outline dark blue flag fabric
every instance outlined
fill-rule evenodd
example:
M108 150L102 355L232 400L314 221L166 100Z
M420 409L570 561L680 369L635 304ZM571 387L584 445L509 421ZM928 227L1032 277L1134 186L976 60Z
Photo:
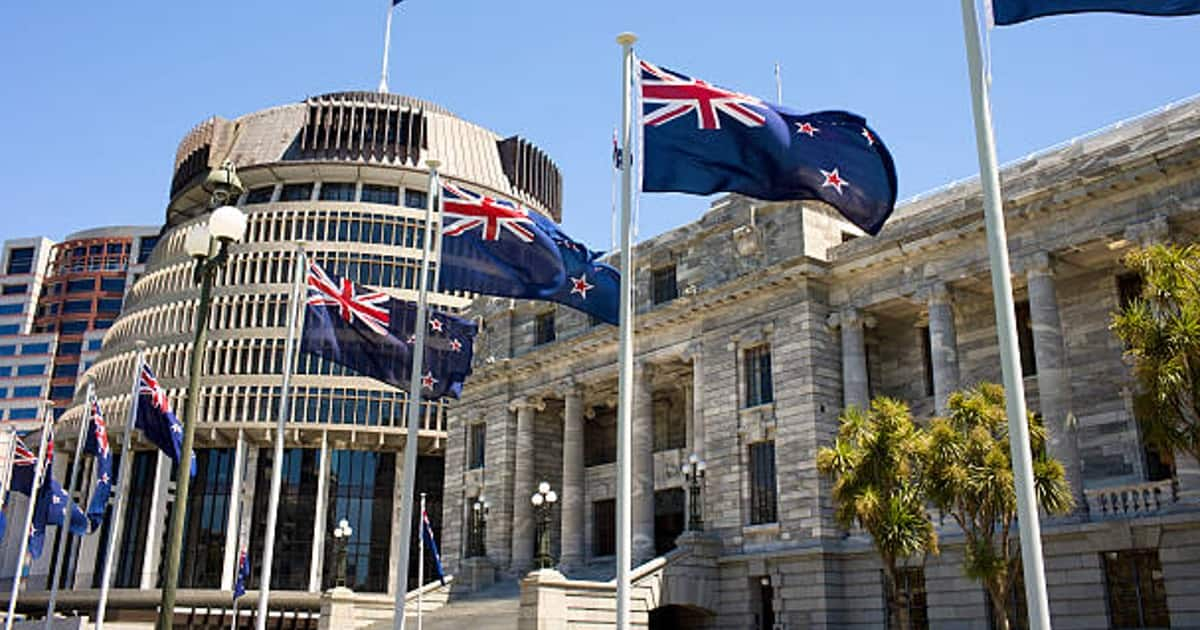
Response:
M233 599L236 600L245 594L246 590L246 585L250 577L251 570L250 565L250 560L246 549L244 547L240 552L237 572L233 592Z
M732 192L767 201L821 200L836 208L847 219L870 234L877 234L893 211L897 194L897 179L893 159L884 144L861 116L839 110L802 114L640 60L641 93L643 105L643 190L649 192L680 192L703 195L721 192Z
M31 557L39 558L44 547L45 528L50 525L63 526L66 522L72 535L81 536L88 532L89 522L82 509L72 501L57 480L47 477L42 485L34 510L33 523L28 547Z
M22 439L18 437L16 441L10 481L10 489L28 496L32 495L35 472L35 466L38 460L37 453L28 448ZM52 458L52 451L47 450Z
M302 350L407 391L410 384L417 307L415 303L394 298L381 291L359 286L344 278L328 274L315 263L309 267L307 309L300 346ZM421 394L425 399L458 398L466 378L470 374L476 323L431 309L428 319Z
M425 544L431 551L440 583L445 586L445 576L438 547L435 541L433 532L427 512L423 508L422 513L422 534Z
M87 517L90 522L92 531L98 530L103 521L112 487L112 455L109 443L106 422L97 402L92 400L90 419L84 446L84 453L95 457L95 484L87 510Z
M1200 0L991 0L994 22L998 25L1010 25L1036 18L1053 15L1084 12L1110 12L1160 16L1178 16L1200 14Z
M568 236L550 219L512 202L496 199L448 183L443 186L443 208L444 220L439 289L444 290L459 290L504 297L554 301L590 314L609 323L617 324L619 297L619 273L612 267L595 261L599 255Z
M178 465L182 448L183 425L171 409L168 398L149 365L143 363L140 375L139 394L135 427L140 430L145 438L154 444ZM192 476L196 476L196 462L193 454L190 470Z

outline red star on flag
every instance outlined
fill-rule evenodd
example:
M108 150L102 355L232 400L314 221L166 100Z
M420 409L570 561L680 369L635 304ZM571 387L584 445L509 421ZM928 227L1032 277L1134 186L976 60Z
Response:
M455 339L451 339L449 344L451 351L456 352L460 352L462 348L462 344L459 340Z
M815 137L815 133L819 131L819 128L814 127L811 123L806 122L802 123L796 123L797 131L798 134L805 134L811 137Z
M868 142L869 146L873 146L875 140L873 136L867 128L863 127L861 134Z
M443 332L444 328L444 324L441 320L434 318L430 318L430 325L432 332Z
M421 378L422 389L433 390L434 385L439 381L433 377L431 371Z
M820 171L825 178L824 182L822 184L822 188L827 187L834 187L837 191L839 195L842 194L842 187L848 184L848 182L840 176L837 168L835 168L831 171L826 171L822 169Z
M569 295L579 294L585 301L587 298L587 292L595 287L593 284L588 283L586 276L586 274L581 274L581 276L577 278L571 276L572 288Z

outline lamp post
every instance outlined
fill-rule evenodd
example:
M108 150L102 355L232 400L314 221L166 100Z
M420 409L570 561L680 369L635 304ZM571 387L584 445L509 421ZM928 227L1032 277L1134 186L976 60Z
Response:
M346 566L347 558L346 549L352 530L347 519L341 519L338 524L333 533L336 559L336 568L335 587L345 588L347 583L346 572Z
M688 482L689 498L688 503L689 513L687 530L692 531L703 531L703 523L701 499L702 482L705 476L706 464L695 452L688 457L688 462L682 465L681 472L684 478Z
M479 496L475 501L472 506L473 517L471 523L471 544L468 550L470 557L479 557L486 556L486 524L490 508L490 504L484 496Z
M550 568L553 563L550 550L549 528L551 520L551 511L558 498L556 492L552 490L548 482L542 481L538 487L538 491L531 496L531 502L538 516L539 568L543 569Z
M161 630L172 630L184 525L190 482L190 470L198 408L199 381L210 316L211 293L216 274L228 259L229 244L242 241L247 225L246 214L230 204L243 190L233 162L226 160L221 167L210 172L204 183L204 189L210 192L210 205L213 209L206 222L193 226L185 237L184 248L195 261L193 277L201 286L196 313L196 327L189 369L189 379L178 468L176 496L172 507L170 536L165 554L165 569L157 627Z

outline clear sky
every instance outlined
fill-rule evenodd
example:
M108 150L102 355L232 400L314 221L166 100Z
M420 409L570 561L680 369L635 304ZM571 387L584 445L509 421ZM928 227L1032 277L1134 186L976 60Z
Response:
M427 98L502 135L523 134L543 148L559 165L565 180L564 222L569 233L600 249L608 248L611 199L610 138L619 114L619 50L614 35L626 29L639 34L638 53L649 60L748 93L774 98L773 63L782 63L786 103L802 110L847 109L864 115L889 146L897 162L902 199L978 172L958 2L873 0L729 2L526 0L405 0L396 13L391 64L391 91ZM162 223L176 143L192 126L212 114L231 117L324 92L377 87L386 0L213 0L207 1L123 0L114 2L3 2L0 16L0 240L38 234L59 238L74 230L102 225ZM1200 92L1200 19L1091 14L1044 19L993 31L993 99L1000 160L1005 161ZM705 198L658 194L642 196L642 236L652 235L694 219L708 206Z

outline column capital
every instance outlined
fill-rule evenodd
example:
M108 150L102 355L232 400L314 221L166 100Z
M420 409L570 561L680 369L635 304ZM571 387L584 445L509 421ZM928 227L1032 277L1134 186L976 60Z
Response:
M925 287L920 293L927 303L933 305L950 304L954 301L951 289L947 283L943 282L935 282Z
M556 385L553 390L555 395L564 399L571 396L575 396L582 397L583 385L577 381L572 377L568 377Z
M509 411L519 411L523 409L533 409L539 411L545 410L545 404L544 399L540 396L535 395L516 399L509 402Z
M1053 259L1049 253L1042 251L1029 256L1024 262L1024 268L1027 278L1046 276L1052 276L1054 272L1053 265Z

